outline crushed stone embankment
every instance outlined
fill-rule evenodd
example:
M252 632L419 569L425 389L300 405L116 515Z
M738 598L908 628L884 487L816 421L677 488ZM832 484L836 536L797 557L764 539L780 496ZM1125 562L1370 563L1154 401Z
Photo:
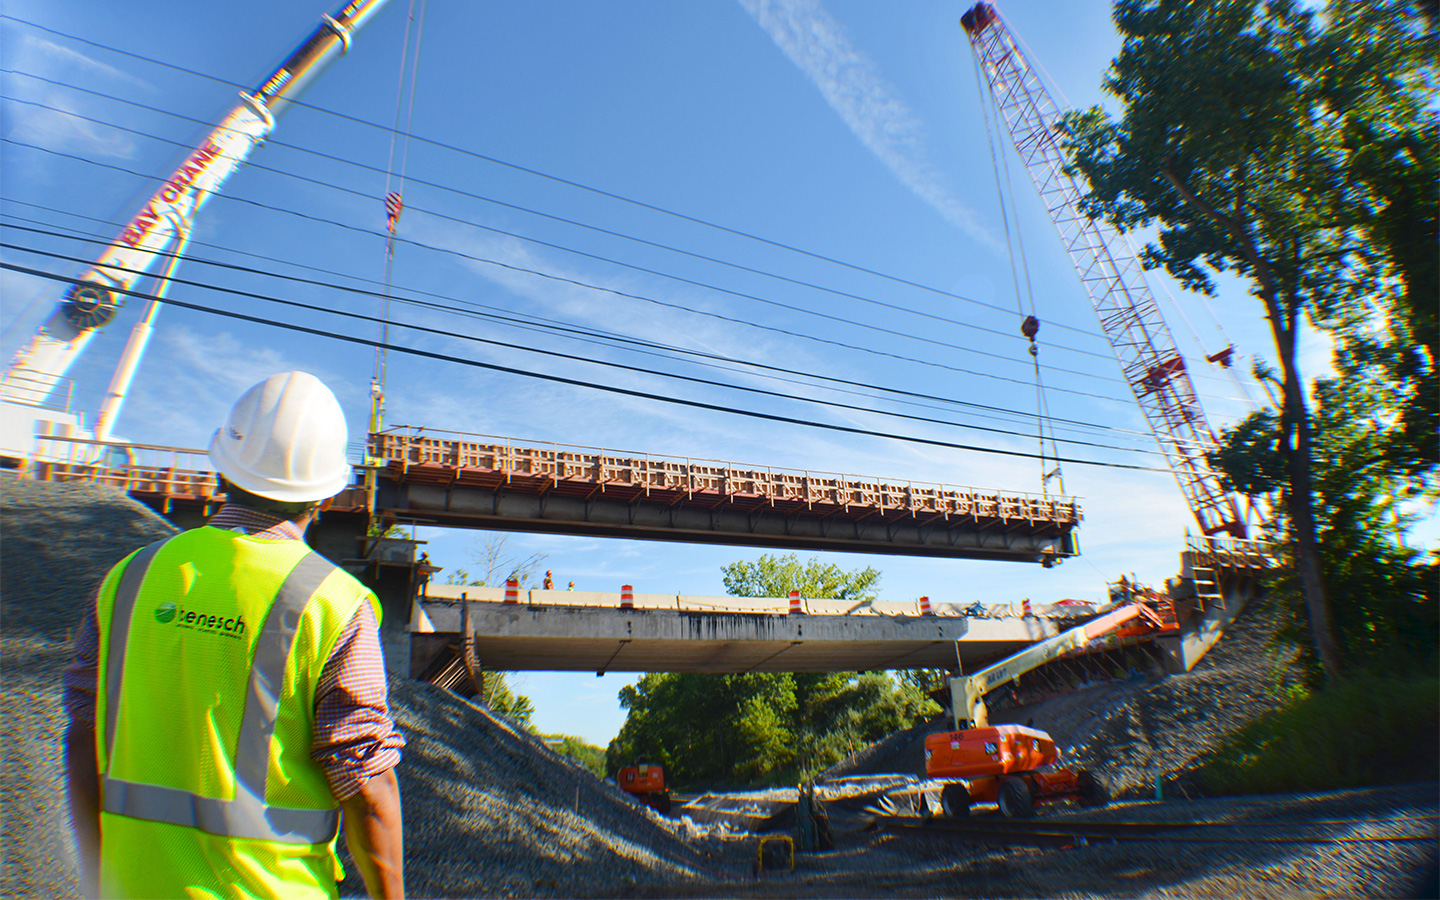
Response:
M55 484L22 480L8 473L0 474L0 646L0 817L3 821L3 865L0 869L0 896L78 897L74 846L63 788L63 738L65 722L59 676L70 657L69 639L86 612L91 594L106 571L131 551L176 531L167 521L117 491L88 484Z
M1105 681L1034 703L991 711L991 723L1029 723L1050 733L1063 750L1067 766L1093 769L1105 780L1115 798L1153 796L1155 778L1192 795L1198 790L1189 775L1204 757L1218 748L1228 735L1285 704L1287 692L1304 679L1299 649L1277 638L1285 617L1276 603L1262 598L1252 602L1217 645L1190 672L1172 675L1142 674L1130 678ZM943 715L882 740L824 772L824 779L893 772L924 776L924 735L954 727Z
M686 824L660 818L541 743L452 694L407 680L391 680L392 708L410 743L399 770L406 824L407 885L413 896L618 896L702 878L713 870L704 842L687 841ZM64 791L63 752L64 717L59 675L71 656L70 638L84 614L92 592L109 567L133 550L176 531L166 520L117 491L92 485L31 482L0 475L0 512L4 518L0 554L0 737L3 741L0 798L3 808L3 872L0 895L23 897L78 897L75 854ZM347 862L346 894L365 896L353 865Z

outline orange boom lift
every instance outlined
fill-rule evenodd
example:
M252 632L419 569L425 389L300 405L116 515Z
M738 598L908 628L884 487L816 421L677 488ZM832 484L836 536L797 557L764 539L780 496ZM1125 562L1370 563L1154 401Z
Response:
M617 774L617 782L623 790L637 797L663 815L668 815L671 809L671 794L665 784L663 767L655 764L640 763L636 765L622 767Z
M1084 806L1100 806L1109 802L1108 788L1091 772L1060 767L1061 752L1047 732L1025 726L1010 724L989 726L985 694L1058 657L1085 649L1090 642L1114 634L1162 634L1179 630L1173 611L1164 609L1157 596L1146 595L1081 625L1030 646L971 675L950 679L952 710L957 730L929 735L925 741L926 777L945 781L941 794L942 811L949 816L967 816L972 803L997 802L1003 816L1016 819L1033 816L1037 804L1073 800Z

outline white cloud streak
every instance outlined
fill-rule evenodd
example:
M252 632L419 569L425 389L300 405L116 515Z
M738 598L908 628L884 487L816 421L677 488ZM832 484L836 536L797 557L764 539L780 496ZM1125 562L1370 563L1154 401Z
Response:
M77 117L89 111L87 104L62 88L17 76L7 77L7 86L18 98L32 102L7 104L5 113L10 134L23 141L56 151L76 151L93 156L130 159L136 151L135 142L123 132ZM11 68L18 72L29 72L61 81L84 81L106 85L121 84L132 92L153 90L149 84L121 70L93 59L80 52L33 35L25 35L12 53Z
M910 190L967 235L988 246L999 247L995 238L980 222L974 212L952 196L926 158L924 125L887 85L872 62L851 44L841 27L816 0L738 0L793 63L808 77L857 138Z

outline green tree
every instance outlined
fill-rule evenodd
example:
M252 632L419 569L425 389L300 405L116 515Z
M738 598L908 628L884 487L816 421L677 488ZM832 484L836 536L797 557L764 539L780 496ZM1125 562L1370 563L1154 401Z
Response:
M858 600L873 600L882 573L869 566L848 573L835 564L824 564L814 557L802 564L794 553L781 556L765 554L753 562L740 561L722 566L723 582L728 594L747 597L785 597L793 590L799 590L804 597Z
M672 782L708 786L785 782L821 770L864 744L911 725L917 718L939 710L913 682L895 682L886 674L832 673L749 673L717 675L686 673L647 673L635 685L622 688L619 701L627 711L627 721L606 752L610 770L641 760L664 764ZM723 567L724 582L731 595L782 597L797 589L807 596L863 600L872 599L881 574L870 566L849 572L813 559L801 564L795 556L766 555L753 562L738 562Z
M1147 266L1162 266L1191 289L1214 293L1213 273L1230 271L1248 280L1265 311L1280 364L1280 403L1268 432L1257 421L1242 427L1241 441L1273 437L1283 513L1315 649L1328 678L1337 679L1344 670L1319 550L1313 424L1296 352L1302 315L1321 327L1346 325L1357 338L1361 321L1384 330L1387 318L1418 334L1434 314L1434 290L1414 308L1404 279L1423 279L1427 256L1433 264L1433 239L1421 254L1396 222L1409 222L1433 202L1433 177L1417 195L1405 155L1434 153L1413 140L1426 114L1424 37L1408 2L1331 2L1321 11L1287 0L1118 0L1114 18L1125 41L1105 80L1105 88L1124 104L1119 122L1098 108L1066 116L1061 129L1076 170L1089 181L1088 211L1126 230L1154 226L1159 234L1142 255ZM1417 367L1433 373L1435 353L1403 352L1404 337L1393 333L1379 341L1353 341L1352 348L1369 354L1394 378L1414 380ZM1424 391L1417 388L1411 395L1419 407L1401 419L1414 441L1424 442ZM1393 139L1393 147L1379 148L1365 136Z
M1412 668L1433 671L1440 633L1440 560L1405 545L1405 531L1414 519L1404 506L1405 491L1396 490L1393 447L1404 436L1393 430L1394 410L1371 402L1372 393L1352 378L1322 379L1315 384L1315 399L1317 521L1321 563L1337 622L1337 640L1347 666L1389 675ZM1262 495L1278 490L1283 483L1283 462L1279 459L1276 415L1262 410L1231 430L1215 460L1242 491ZM1273 577L1273 585L1285 598L1297 594L1293 574L1283 568Z
M496 671L487 671L483 673L484 684L481 698L484 705L494 713L505 718L518 727L527 730L534 730L531 722L534 712L534 705L530 698L514 691L505 673Z
M543 740L555 751L574 760L600 778L606 777L606 753L604 748L587 743L581 738L569 735L557 734L542 736Z

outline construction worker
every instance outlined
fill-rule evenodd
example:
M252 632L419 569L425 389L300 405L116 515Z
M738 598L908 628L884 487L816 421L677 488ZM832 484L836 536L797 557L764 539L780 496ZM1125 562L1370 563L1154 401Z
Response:
M64 676L69 723L65 751L72 819L81 852L82 887L86 896L334 898L341 871L334 849L342 819L349 847L371 897L403 897L402 817L395 767L404 743L390 715L378 629L380 608L372 592L304 544L304 531L349 480L344 414L331 391L311 374L287 371L250 388L237 402L209 448L228 502L207 524L140 549L115 566L102 583L76 641L76 657Z
M553 579L551 570L546 570L543 581L543 589L548 590L553 590Z

